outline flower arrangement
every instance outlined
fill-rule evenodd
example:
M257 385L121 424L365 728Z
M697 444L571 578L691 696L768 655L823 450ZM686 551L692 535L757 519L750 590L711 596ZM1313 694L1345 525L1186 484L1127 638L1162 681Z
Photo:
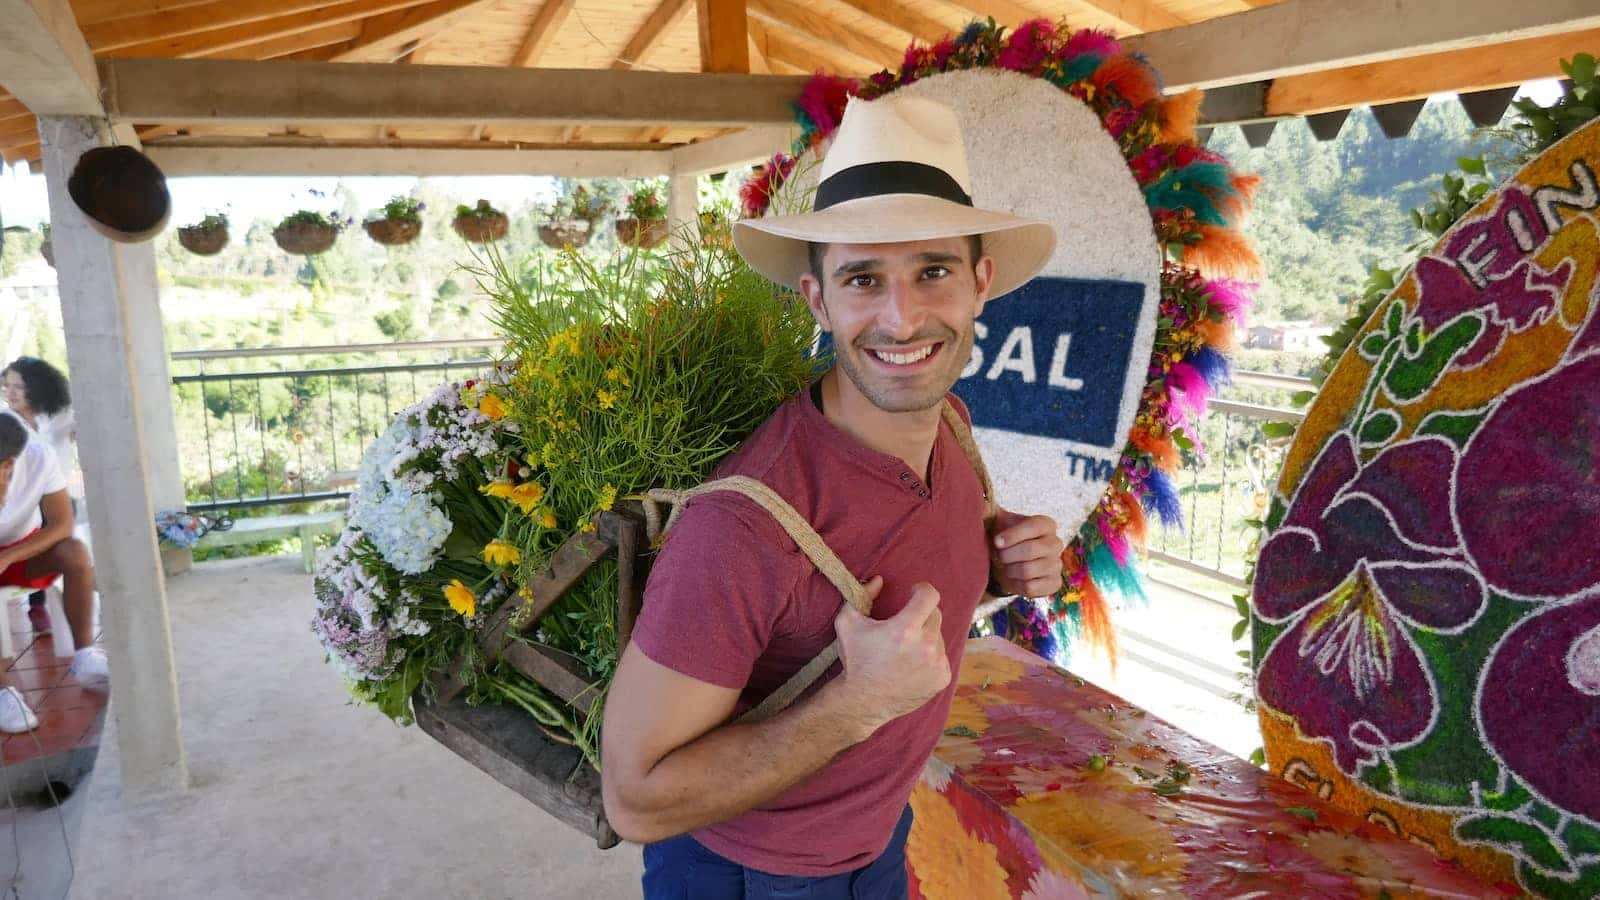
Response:
M645 183L626 196L624 204L627 215L618 219L615 226L619 241L627 246L649 249L656 247L665 241L669 234L666 205L659 184Z
M335 213L325 213L309 210L299 210L280 221L273 231L274 241L286 252L298 255L314 255L327 251L333 244L340 233L351 224L353 220Z
M451 226L463 239L473 243L489 243L505 237L509 229L509 219L506 214L491 206L487 200L479 199L475 206L458 205Z
M741 211L747 218L764 214L805 153L818 149L837 129L848 97L876 98L935 74L979 68L998 68L1044 79L1086 104L1118 145L1146 199L1155 233L1167 259L1162 271L1160 316L1145 389L1130 437L1102 499L1063 554L1065 592L1043 604L1023 599L994 615L994 630L1049 657L1077 633L1108 651L1115 649L1107 595L1140 597L1144 593L1135 558L1143 547L1150 515L1172 528L1181 525L1181 506L1172 476L1185 453L1199 452L1198 425L1209 397L1229 375L1225 356L1250 302L1250 288L1240 280L1259 275L1259 261L1238 228L1251 201L1258 179L1233 172L1224 159L1195 142L1200 92L1162 98L1156 72L1109 34L1093 30L1071 31L1039 18L1009 30L990 19L931 45L911 44L898 71L884 70L862 81L818 73L806 84L794 106L802 130L789 154L777 154L749 178L740 190Z
M179 242L184 248L197 255L208 256L217 254L225 247L229 240L228 219L225 214L214 213L205 215L201 220L191 225L177 228Z
M165 510L157 513L155 519L157 535L162 544L182 549L191 549L207 534L213 531L225 531L232 527L232 520L226 517L217 518L178 510Z
M645 221L665 220L667 216L667 210L660 186L654 183L644 183L626 196L623 204L629 218Z
M380 215L364 222L363 227L374 241L387 246L408 245L420 235L422 226L421 211L425 209L425 204L410 196L398 195L389 200L382 209Z

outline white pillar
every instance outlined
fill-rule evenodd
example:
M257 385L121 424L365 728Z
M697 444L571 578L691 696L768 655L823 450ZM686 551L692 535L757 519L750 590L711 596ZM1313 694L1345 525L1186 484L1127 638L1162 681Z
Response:
M92 230L67 193L66 182L81 153L104 142L104 124L89 118L40 116L39 124L68 357L72 375L79 444L92 530L104 641L112 671L112 711L116 719L123 791L131 796L185 789L188 775L181 737L176 673L164 584L153 521L153 487L158 469L151 457L153 425L145 417L165 405L170 424L170 399L156 401L152 394L170 397L170 384L156 383L134 363L135 356L156 347L164 370L152 245L115 244ZM168 447L171 457L160 465L175 465L175 447Z
M673 175L669 177L668 200L668 222L674 242L681 239L685 228L691 237L698 237L698 177L693 175Z

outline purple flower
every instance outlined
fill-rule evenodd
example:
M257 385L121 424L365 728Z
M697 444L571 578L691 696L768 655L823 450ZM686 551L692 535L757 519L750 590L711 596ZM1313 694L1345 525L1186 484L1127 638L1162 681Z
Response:
M1436 686L1411 635L1416 630L1453 634L1474 622L1488 601L1482 579L1464 560L1451 516L1451 478L1456 449L1443 438L1416 438L1392 445L1362 467L1351 436L1341 431L1326 444L1299 487L1280 527L1262 547L1254 587L1254 607L1262 621L1289 625L1267 650L1257 677L1262 702L1295 718L1302 733L1330 744L1339 768L1352 775L1388 750L1415 744L1430 730L1439 710Z

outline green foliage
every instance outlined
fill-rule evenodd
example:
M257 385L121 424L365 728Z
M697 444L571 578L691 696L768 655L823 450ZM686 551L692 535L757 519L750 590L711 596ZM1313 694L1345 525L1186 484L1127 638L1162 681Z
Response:
M330 228L336 231L341 231L351 223L350 219L338 213L325 213L317 211L301 209L281 219L280 225L318 225Z
M654 182L646 182L635 188L625 199L625 207L628 217L644 221L657 221L665 219L667 215L666 205L660 185Z
M1518 120L1511 125L1510 137L1522 147L1517 161L1526 161L1600 115L1600 85L1595 56L1582 52L1569 60L1563 60L1560 65L1570 82L1556 103L1548 107L1541 107L1529 97L1515 101L1513 105L1518 114Z
M386 338L395 341L412 340L415 336L415 326L411 309L405 305L373 315L373 319L378 328Z
M486 200L480 198L475 205L460 204L455 208L455 218L467 217L478 218L487 218L504 215L501 211L495 208Z
M1483 155L1472 157L1462 157L1457 160L1458 171L1445 173L1440 180L1440 188L1434 192L1426 206L1410 211L1412 224L1427 235L1411 248L1418 253L1430 245L1471 209L1484 199L1499 179L1492 175Z
M227 227L229 223L227 215L223 213L211 213L206 215L200 220L192 225L184 227L201 230L210 230Z
M382 209L382 218L395 221L421 222L421 211L426 208L425 204L414 197L405 195L396 195L387 202Z

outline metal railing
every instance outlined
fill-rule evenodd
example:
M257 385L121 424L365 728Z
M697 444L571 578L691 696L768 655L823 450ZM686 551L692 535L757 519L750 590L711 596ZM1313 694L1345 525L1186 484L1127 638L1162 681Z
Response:
M1315 389L1311 380L1277 373L1235 372L1233 384L1225 396L1212 400L1201 427L1199 447L1174 479L1183 503L1184 529L1180 532L1162 529L1151 537L1149 578L1165 586L1231 606L1226 595L1244 587L1247 562L1256 533L1249 520L1264 518L1290 439L1270 436L1261 427L1269 423L1299 424L1305 414L1287 406L1289 394ZM1232 399L1241 395L1249 396L1250 400Z
M199 371L172 376L179 446L189 508L195 512L306 504L347 498L367 445L391 423L394 413L419 400L441 382L471 376L492 363L486 356L366 365L315 365L297 368L269 368L258 362L267 358L285 359L431 353L438 355L497 347L499 341L474 339L385 344L174 352L174 363L194 363ZM237 370L236 363L255 360L248 369Z

